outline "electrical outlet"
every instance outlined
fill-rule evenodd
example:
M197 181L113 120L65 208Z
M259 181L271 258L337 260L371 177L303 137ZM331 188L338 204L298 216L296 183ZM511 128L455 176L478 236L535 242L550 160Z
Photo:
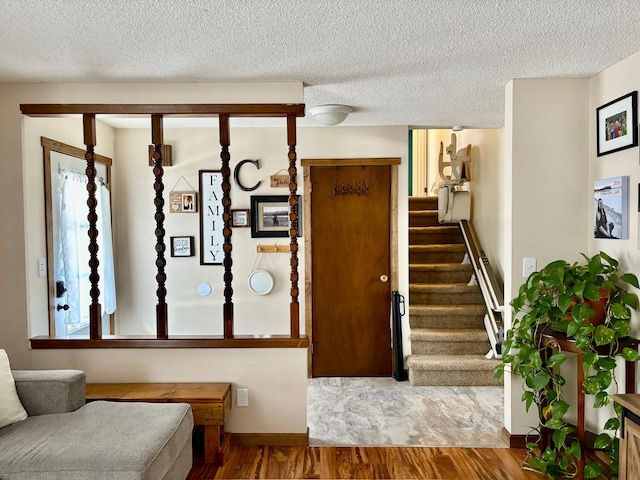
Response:
M236 396L237 406L240 407L248 407L249 400L248 397L248 389L246 388L238 388L236 391Z

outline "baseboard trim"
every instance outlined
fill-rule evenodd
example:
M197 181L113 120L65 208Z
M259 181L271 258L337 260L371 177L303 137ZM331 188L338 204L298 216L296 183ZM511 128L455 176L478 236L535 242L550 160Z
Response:
M270 433L266 434L262 433L230 433L230 442L232 446L309 446L309 431L308 427L306 433L301 434L291 433Z
M506 444L511 448L522 449L526 448L527 438L530 441L536 441L538 437L523 435L512 435L504 426L502 429L502 437Z
M502 437L506 444L511 448L518 448L525 449L527 441L532 442L537 442L538 438L538 435L512 435L504 426L502 429ZM585 448L592 449L597 435L591 431L585 430ZM577 428L572 425L568 425L574 428ZM575 435L575 433L571 435Z

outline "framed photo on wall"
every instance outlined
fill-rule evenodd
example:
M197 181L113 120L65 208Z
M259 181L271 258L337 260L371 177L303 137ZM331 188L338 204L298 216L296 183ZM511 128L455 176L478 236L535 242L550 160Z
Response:
M171 257L189 257L194 256L194 236L170 236L171 252Z
M289 195L265 195L261 196L251 196L251 238L278 237L288 237L290 228L289 221ZM301 196L298 196L298 236L301 236L302 221L301 216L302 209Z
M250 209L231 209L232 223L232 227L238 228L241 227L250 227Z
M596 112L596 120L597 156L613 153L622 150L633 147L638 146L637 111L637 92L635 91L616 99L598 108Z
M169 195L169 203L170 207L169 209L170 213L197 213L197 192L193 191L171 191Z

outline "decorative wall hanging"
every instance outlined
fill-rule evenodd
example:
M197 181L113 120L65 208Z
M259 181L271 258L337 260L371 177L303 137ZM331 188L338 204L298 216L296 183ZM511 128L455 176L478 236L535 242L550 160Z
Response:
M617 177L594 181L594 238L620 239L628 239L628 176Z
M290 228L289 215L289 197L285 195L268 195L264 196L251 196L251 238L276 237L288 237ZM298 196L298 208L299 216L302 209L301 196ZM299 226L303 223L299 218L298 222ZM298 236L301 236L301 229L299 228Z
M170 236L171 250L171 257L189 257L194 256L194 236Z
M637 92L635 91L616 99L598 108L596 114L596 120L597 156L600 156L636 146L638 145L638 138L636 125L637 121L636 115L637 109Z
M249 209L235 209L231 210L232 222L232 227L240 228L245 227L250 227L250 213Z
M255 270L249 275L248 282L250 288L252 292L258 295L266 295L271 292L274 286L274 280L272 275L268 271L262 270Z
M170 213L197 213L197 193L191 184L186 180L184 176L181 176L169 193L169 209ZM182 180L191 190L183 190L179 191L175 189Z
M251 272L248 277L248 286L252 292L258 295L266 295L272 291L274 287L274 278L270 272L269 263L267 259L260 250L256 256ZM264 267L262 269L260 265L264 263Z
M287 170L282 169L275 174L270 176L270 188L288 188L290 181L290 177L288 174L284 174L280 175L279 173Z
M222 175L221 171L211 170L199 170L200 214L200 265L221 265L223 262L223 246L224 242L223 229L224 228L222 198L223 194L222 187Z
M236 185L240 190L245 191L252 191L257 189L260 185L262 181L258 181L254 186L250 187L246 187L241 184L239 177L240 170L243 165L247 163L250 163L256 166L256 170L260 168L259 159L254 160L246 159L239 162L234 169L234 181Z

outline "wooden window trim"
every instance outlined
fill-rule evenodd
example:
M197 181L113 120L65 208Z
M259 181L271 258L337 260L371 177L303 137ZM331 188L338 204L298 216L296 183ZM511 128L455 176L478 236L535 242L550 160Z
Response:
M307 348L309 343L307 337L303 335L298 338L293 338L283 335L273 335L269 337L242 336L238 335L231 339L226 339L222 336L170 336L165 339L159 339L154 336L105 336L100 339L91 339L87 337L62 337L38 336L30 339L32 349L74 349L117 348Z

